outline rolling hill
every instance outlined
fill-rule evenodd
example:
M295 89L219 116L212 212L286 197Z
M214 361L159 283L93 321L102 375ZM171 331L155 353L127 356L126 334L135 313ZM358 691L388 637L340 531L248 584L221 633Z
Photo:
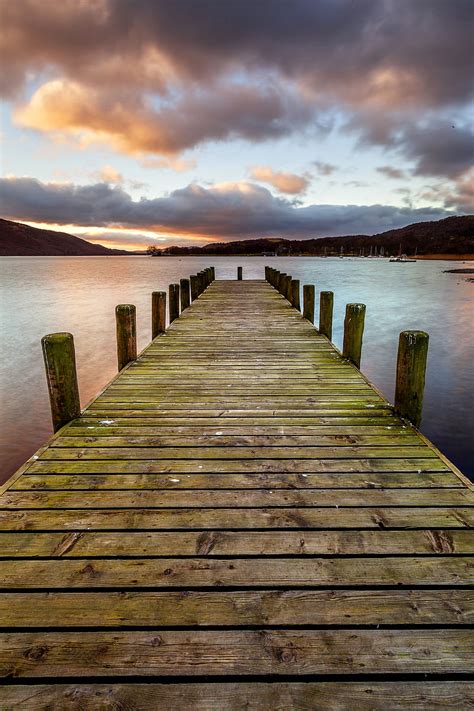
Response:
M128 251L111 249L97 244L93 244L85 240L66 233L36 228L10 220L0 219L0 256L102 256L131 255Z

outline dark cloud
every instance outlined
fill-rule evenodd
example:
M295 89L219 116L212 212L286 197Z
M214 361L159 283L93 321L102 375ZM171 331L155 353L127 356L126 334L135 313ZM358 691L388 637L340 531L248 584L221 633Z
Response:
M472 23L474 11L472 0L296 0L262 0L252 3L239 0L61 0L25 0L3 3L1 52L3 91L13 97L29 76L45 83L19 115L26 125L42 130L89 131L127 153L172 154L206 141L243 137L252 141L283 136L315 123L315 116L334 108L353 116L366 127L366 139L415 151L420 171L441 171L450 164L416 125L426 111L458 110L473 97L472 68ZM423 157L428 150L434 151L434 159ZM453 145L457 153L461 140Z
M186 80L205 79L240 68L251 70L272 69L290 78L304 79L309 85L347 94L376 92L387 97L394 93L415 102L449 102L463 100L473 91L470 79L473 6L471 0L416 0L317 0L261 0L253 4L240 0L174 0L88 0L79 3L75 0L24 0L20 3L4 3L1 11L4 26L3 57L10 85L21 80L28 71L54 67L73 78L80 77L87 81L123 82L124 73L134 77L134 83L161 91L171 77Z
M134 200L121 188L102 183L86 186L47 184L28 178L0 179L0 196L4 217L32 221L112 228L121 226L137 230L145 228L164 231L233 239L261 236L309 237L344 234L374 233L415 222L440 219L450 214L439 208L413 209L379 205L362 206L352 205L313 205L301 207L286 199L275 197L265 188L247 183L218 185L206 188L193 184L161 198Z

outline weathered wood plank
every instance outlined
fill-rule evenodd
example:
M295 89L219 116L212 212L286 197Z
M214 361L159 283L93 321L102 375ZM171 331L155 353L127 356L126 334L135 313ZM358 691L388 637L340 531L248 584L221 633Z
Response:
M338 674L355 675L361 672L382 674L401 673L439 673L440 669L449 674L471 673L474 660L474 637L471 631L452 629L439 630L419 629L415 636L411 631L395 630L311 630L291 631L283 630L247 631L148 631L20 633L0 633L0 675L18 678L65 677L142 676L165 677L215 675L250 675L256 677L264 675Z
M414 711L440 710L465 711L474 705L474 682L464 681L434 682L427 679L423 682L335 682L235 683L145 684L92 684L22 685L3 687L0 694L8 708L17 711L103 711L107 709L132 709L136 711L168 711L172 709L192 708L198 711L260 711L267 708L276 711L322 709L326 711L345 711L349 709L364 711Z
M427 554L431 555L474 554L474 531L461 529L393 530L351 530L327 531L295 530L281 531L188 531L184 532L129 531L125 537L122 532L73 531L69 533L39 532L0 532L0 549L2 557L8 558L116 556L125 557L156 556L213 556L322 555L404 554L408 555Z
M378 507L411 506L415 507L432 506L434 499L437 506L474 507L474 493L465 488L443 489L434 492L429 489L370 489L315 489L287 490L283 489L203 490L148 490L142 491L128 490L102 491L94 490L87 493L87 505L94 508L167 508L171 507L196 508L233 508L237 507L264 508L269 505L273 507ZM24 509L80 509L84 508L84 493L76 491L6 491L0 502L1 508Z
M237 586L256 587L263 586L280 587L363 586L367 587L384 585L399 586L423 585L427 587L442 586L474 585L474 558L467 556L442 557L438 556L414 557L405 556L389 558L366 557L302 558L234 558L230 559L200 558L72 559L62 558L51 560L0 560L0 588L6 590L10 588L20 589L37 588L49 589L62 588L144 587L149 588Z
M463 483L450 472L420 473L416 472L403 473L381 472L363 473L319 473L315 474L271 473L258 472L237 474L231 473L198 474L194 473L183 476L147 473L141 474L109 474L79 473L66 475L57 473L47 474L26 474L10 487L10 491L45 490L82 490L87 491L125 489L141 490L147 489L257 489L271 486L272 490L287 489L327 488L331 489L348 488L372 489L377 488L461 488Z
M327 508L268 508L262 509L247 509L243 508L223 509L110 509L44 510L38 509L20 510L8 509L0 510L0 530L86 530L90 529L125 530L145 529L158 530L194 529L198 530L217 529L295 529L318 528L326 529L395 528L472 528L474 524L474 512L472 508L444 508L440 507L426 508Z
M342 619L346 625L395 625L403 627L433 624L452 626L472 623L474 619L474 592L454 589L412 590L283 590L208 591L164 592L70 592L0 593L0 627L23 628L57 626L59 621L62 627L125 627L130 626L153 627L250 627L340 625Z

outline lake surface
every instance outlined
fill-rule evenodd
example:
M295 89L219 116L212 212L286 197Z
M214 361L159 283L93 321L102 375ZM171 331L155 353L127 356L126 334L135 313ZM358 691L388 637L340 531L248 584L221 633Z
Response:
M161 290L209 265L215 265L217 278L235 278L237 265L243 265L245 278L263 278L265 263L301 279L301 284L313 282L318 290L335 291L334 342L340 348L345 305L348 301L367 304L366 322L361 370L393 403L395 365L399 331L409 329L426 330L430 335L430 344L422 431L466 474L474 478L474 285L462 275L442 273L446 269L470 265L457 262L419 261L415 264L392 264L383 259L190 257L181 258L121 257L11 257L0 259L1 287L0 297L1 343L0 381L2 398L0 420L1 444L0 481L8 478L51 434L50 413L40 342L42 336L57 330L74 333L81 399L84 406L116 373L115 324L114 310L117 303L136 304L139 349L150 342L151 291Z

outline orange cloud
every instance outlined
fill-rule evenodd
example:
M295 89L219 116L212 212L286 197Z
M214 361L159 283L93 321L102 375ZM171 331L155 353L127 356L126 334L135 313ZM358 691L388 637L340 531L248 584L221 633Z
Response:
M267 183L271 185L281 192L288 194L300 194L306 191L310 183L310 181L307 175L299 175L292 173L275 171L271 168L267 166L255 166L251 172L252 177L258 181Z
M143 158L153 154L172 157L205 141L221 141L237 137L255 141L280 137L306 124L313 113L313 108L297 93L282 94L278 89L238 84L226 84L216 90L190 92L174 102L164 103L156 109L135 90L96 89L63 78L44 83L25 104L15 110L15 120L23 126L63 137L71 134L85 144L96 141L110 145L118 151Z

